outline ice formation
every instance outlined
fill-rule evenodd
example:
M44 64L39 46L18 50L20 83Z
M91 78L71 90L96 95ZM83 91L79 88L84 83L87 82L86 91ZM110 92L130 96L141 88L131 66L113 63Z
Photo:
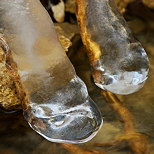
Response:
M93 69L100 72L103 80L99 81L95 80L96 85L101 88L112 92L118 94L129 94L138 91L144 84L147 78L148 74L148 60L147 55L145 51L139 42L133 37L132 33L128 27L126 22L120 14L117 9L115 4L115 0L76 0L78 5L78 11L77 15L81 29L81 34L83 37L83 41L85 45L86 45L90 52L90 59L93 59ZM98 48L93 49L95 45ZM93 57L97 54L97 58ZM92 43L86 43L90 41Z
M14 60L17 64L20 77L29 99L29 104L25 104L24 115L25 118L33 129L48 140L55 142L61 142L80 143L88 141L97 133L102 124L102 117L96 105L89 97L86 86L81 79L77 76L73 67L61 46L57 38L53 23L47 13L38 0L0 0L0 28L6 39L12 52Z

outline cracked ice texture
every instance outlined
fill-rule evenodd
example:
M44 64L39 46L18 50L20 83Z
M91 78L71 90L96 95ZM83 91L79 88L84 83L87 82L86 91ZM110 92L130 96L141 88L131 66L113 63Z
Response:
M99 45L101 51L101 55L100 59L96 62L95 69L101 72L103 79L101 82L96 82L96 85L101 88L112 92L118 94L129 94L137 91L142 88L147 78L148 74L148 59L147 55L145 51L139 42L133 37L131 32L127 25L126 21L124 19L117 10L115 5L114 0L95 0L97 1L90 0L86 0L87 7L86 10L86 17L85 19L88 32L91 37L91 39Z
M64 142L79 143L88 141L97 133L102 123L102 117L97 107L89 97L86 86L81 79L77 76L73 67L66 55L59 42L52 22L47 13L38 0L0 0L0 21L1 19L0 27L6 38L12 52L14 61L17 63L19 73L29 99L29 104L26 104L26 108L24 108L24 114L25 118L29 123L31 127L41 135L50 141L57 142Z

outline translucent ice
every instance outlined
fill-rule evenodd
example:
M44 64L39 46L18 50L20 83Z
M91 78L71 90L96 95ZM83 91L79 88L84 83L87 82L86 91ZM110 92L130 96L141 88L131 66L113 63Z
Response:
M18 69L21 79L29 100L29 104L24 104L24 116L32 128L49 141L58 142L67 142L76 143L85 142L91 139L98 131L102 123L102 117L97 107L89 97L86 86L81 79L77 76L73 67L57 39L53 24L47 13L38 0L0 0L0 26L12 51L14 61L17 63Z
M88 0L80 1L82 0L77 0L78 6L78 16L79 24L81 24L81 34L84 37L83 42L85 42L85 45L89 46L88 41L98 46L99 48L99 54L97 49L93 49L92 44L89 48L90 52L90 58L93 59L93 68L101 74L102 80L95 80L96 85L103 89L119 94L129 94L134 92L140 89L144 84L147 78L148 74L148 59L145 51L139 42L133 37L131 32L127 25L126 21L124 19L119 13L115 5L115 0ZM93 55L97 55L96 54L101 56L97 56L96 60Z

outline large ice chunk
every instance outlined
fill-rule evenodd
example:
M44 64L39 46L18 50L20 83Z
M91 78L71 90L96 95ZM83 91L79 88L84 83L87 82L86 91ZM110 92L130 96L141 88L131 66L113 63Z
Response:
M38 0L0 0L0 26L12 51L14 61L17 63L18 68L22 83L29 99L29 103L24 105L24 116L32 128L44 137L50 141L57 142L64 142L79 143L88 141L97 133L102 123L102 118L100 113L93 101L89 97L86 86L76 74L74 69L61 46L59 42L52 22L47 13Z

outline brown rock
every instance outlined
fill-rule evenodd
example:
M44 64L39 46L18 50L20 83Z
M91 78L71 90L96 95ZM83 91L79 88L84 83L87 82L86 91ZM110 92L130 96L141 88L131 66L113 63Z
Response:
M150 8L154 9L154 0L142 0L144 4Z
M0 107L5 109L8 110L20 109L21 107L21 103L19 98L17 92L16 88L15 83L9 71L8 70L6 60L6 55L3 44L0 41Z

